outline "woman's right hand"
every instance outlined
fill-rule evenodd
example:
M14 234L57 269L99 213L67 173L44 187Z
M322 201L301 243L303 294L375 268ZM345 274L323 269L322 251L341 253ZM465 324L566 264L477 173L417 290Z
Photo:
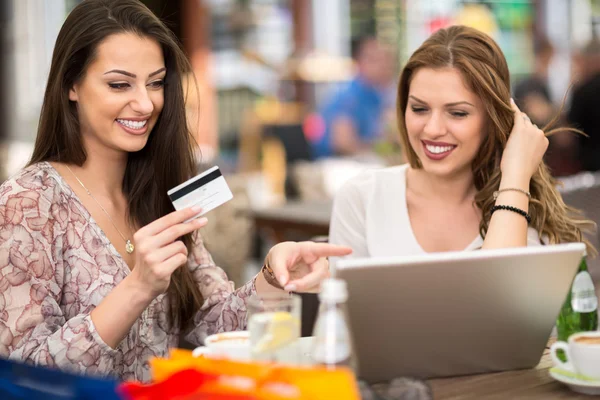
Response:
M197 218L187 223L183 222L201 212L200 208L193 207L173 212L162 217L138 230L133 236L136 254L134 268L129 276L141 290L154 298L166 291L169 285L172 273L187 262L188 251L185 245L179 238L206 225L207 218Z

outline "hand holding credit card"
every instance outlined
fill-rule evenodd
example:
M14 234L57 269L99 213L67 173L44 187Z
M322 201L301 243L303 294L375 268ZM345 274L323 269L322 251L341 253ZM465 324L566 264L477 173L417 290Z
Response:
M167 193L175 209L179 210L198 205L203 209L199 214L184 222L186 222L201 216L233 198L232 193L227 184L219 168L215 166L168 191Z

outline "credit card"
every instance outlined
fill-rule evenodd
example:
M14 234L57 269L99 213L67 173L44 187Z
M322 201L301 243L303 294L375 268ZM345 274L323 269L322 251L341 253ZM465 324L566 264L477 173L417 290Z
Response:
M219 168L215 166L177 186L167 192L168 195L176 211L197 205L202 207L202 211L197 215L187 220L186 222L201 216L232 199L233 195L224 178Z

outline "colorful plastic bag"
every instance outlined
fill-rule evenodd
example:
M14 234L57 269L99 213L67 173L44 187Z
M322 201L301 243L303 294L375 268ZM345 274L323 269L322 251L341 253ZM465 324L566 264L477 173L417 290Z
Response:
M120 391L132 400L155 400L164 399L193 400L325 400L332 399L359 400L358 388L353 374L350 370L342 368L332 370L316 367L294 367L275 364L259 363L246 363L201 357L194 359L189 351L177 350L172 352L169 359L155 359L151 361L153 377L153 383L148 385L130 382L122 385Z

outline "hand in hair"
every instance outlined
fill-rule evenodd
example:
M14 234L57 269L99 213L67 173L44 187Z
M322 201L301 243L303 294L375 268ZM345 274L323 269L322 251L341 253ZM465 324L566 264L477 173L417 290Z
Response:
M525 187L529 187L529 183L532 176L538 168L547 149L549 142L543 131L531 122L528 116L520 111L520 110L511 98L511 106L514 112L514 124L502 156L501 163L501 170L503 178L508 177L512 181Z
M329 264L326 257L335 256L342 256L350 254L353 251L348 247L329 244L325 243L303 242L284 242L278 244L272 248L267 256L267 261L279 283L286 291L303 292L317 292L320 286L321 281L329 277Z

